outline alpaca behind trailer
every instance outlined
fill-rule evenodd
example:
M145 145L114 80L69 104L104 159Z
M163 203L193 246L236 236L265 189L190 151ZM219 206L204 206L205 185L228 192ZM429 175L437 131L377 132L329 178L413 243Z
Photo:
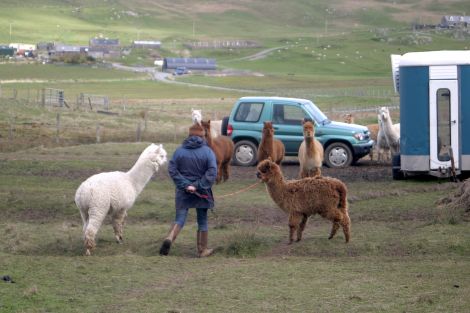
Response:
M395 91L399 92L400 98L400 154L394 157L394 165L393 174L394 178L400 178L415 174L428 174L439 177L449 177L460 174L465 171L470 171L470 141L466 139L470 134L470 51L431 51L427 52L415 52L391 56Z

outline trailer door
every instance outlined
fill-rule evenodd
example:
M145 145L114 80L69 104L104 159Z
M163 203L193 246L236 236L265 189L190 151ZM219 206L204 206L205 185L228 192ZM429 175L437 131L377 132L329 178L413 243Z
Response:
M455 170L460 168L459 161L460 150L459 139L459 124L460 126L458 103L459 103L458 94L458 83L456 79L438 80L432 80L431 78L429 91L430 107L430 170L446 169L451 167L451 159L450 150L453 154Z

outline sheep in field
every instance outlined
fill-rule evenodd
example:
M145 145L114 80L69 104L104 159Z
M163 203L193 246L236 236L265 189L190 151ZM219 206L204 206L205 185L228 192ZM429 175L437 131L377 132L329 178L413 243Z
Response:
M324 150L322 145L319 141L315 139L315 129L314 124L310 121L303 121L303 128L304 140L301 144L299 148L298 155L300 165L299 168L299 178L321 176L321 167L323 162L324 154Z
M284 158L285 150L284 144L281 141L274 138L274 130L271 121L265 121L264 126L262 132L262 137L261 142L259 146L258 153L258 163L266 159L271 158L276 164L280 164Z
M278 165L268 159L258 164L257 169L257 176L265 183L268 193L275 203L285 212L289 215L289 226L290 230L289 239L289 243L293 242L297 233L296 241L300 241L308 219L310 215L318 214L329 220L333 223L329 237L329 239L332 239L340 226L342 227L346 243L350 241L350 219L348 213L347 188L344 183L337 179L328 177L305 178L298 180L286 181Z
M379 119L379 128L378 141L381 145L389 148L392 154L398 153L400 149L399 145L400 135L400 123L393 124L390 116L389 109L385 107L380 108L378 117ZM383 142L384 140L386 143L384 146Z
M91 176L80 185L75 194L75 202L80 211L83 222L84 242L86 251L86 255L91 255L91 251L95 248L95 237L105 217L110 214L112 218L112 223L116 240L120 244L123 239L123 224L128 211L133 205L137 197L141 192L154 174L167 160L167 153L161 145L151 144L143 151L134 166L128 172L105 172Z

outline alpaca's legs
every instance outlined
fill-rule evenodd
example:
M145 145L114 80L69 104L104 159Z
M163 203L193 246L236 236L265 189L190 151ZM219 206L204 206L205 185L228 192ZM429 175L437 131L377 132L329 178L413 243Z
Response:
M289 244L291 244L294 240L295 235L299 228L299 224L300 224L303 217L302 214L295 213L291 213L289 217L289 227L290 231L289 236Z
M84 243L86 250L86 255L91 255L91 251L95 248L96 244L95 241L95 237L100 228L103 221L106 215L107 215L108 209L103 212L99 210L103 207L94 207L89 209L89 216L88 223L85 230L85 238Z
M124 221L127 214L126 210L122 210L113 215L112 219L112 223L115 236L117 243L122 243L123 237L123 231Z
M329 210L325 217L329 220L333 222L332 228L330 234L329 239L332 239L339 227L340 226L342 226L345 237L346 242L349 242L350 234L350 220L346 209L346 212L344 212L338 211L338 208L331 208L333 209Z
M224 161L223 168L223 181L225 181L229 179L230 173L230 160L225 162Z
M216 183L218 184L222 179L222 163L218 163L217 166L217 174Z
M332 239L335 235L340 226L340 223L337 221L333 221L332 227L328 239Z
M83 223L83 234L85 234L85 231L88 224L88 218L89 220L88 212L86 211L82 211L82 209L80 209L80 213Z
M345 234L345 239L346 243L348 243L350 239L350 219L348 213L344 214L342 220L340 221L341 227L342 225L344 236Z
M311 177L321 176L321 169L319 167L315 167L313 170L312 176Z
M305 228L307 223L308 217L306 214L303 214L302 219L300 223L299 228L297 231L297 242L302 240L302 234Z

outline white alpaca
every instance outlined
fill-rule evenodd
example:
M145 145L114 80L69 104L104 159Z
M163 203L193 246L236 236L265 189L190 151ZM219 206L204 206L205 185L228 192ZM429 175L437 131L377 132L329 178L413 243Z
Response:
M75 202L80 211L83 222L84 243L86 250L86 255L90 255L95 246L95 237L103 221L109 213L112 217L112 223L116 239L118 243L122 243L123 227L124 220L127 215L127 210L132 207L137 197L141 192L154 174L158 171L159 167L165 163L167 159L167 154L162 145L150 144L141 154L134 166L127 172L116 171L97 174L90 177L81 184L77 190L75 196Z
M222 135L222 120L211 120L211 137L214 138ZM202 117L202 111L200 110L192 109L192 120L193 124L197 124L201 125Z
M192 109L192 120L193 124L197 124L201 125L202 117L202 111L200 110Z
M400 123L394 124L392 122L388 107L382 107L379 111L379 123L378 146L380 141L380 147L385 146L389 148L392 154L397 154L400 150L399 144L400 138Z

